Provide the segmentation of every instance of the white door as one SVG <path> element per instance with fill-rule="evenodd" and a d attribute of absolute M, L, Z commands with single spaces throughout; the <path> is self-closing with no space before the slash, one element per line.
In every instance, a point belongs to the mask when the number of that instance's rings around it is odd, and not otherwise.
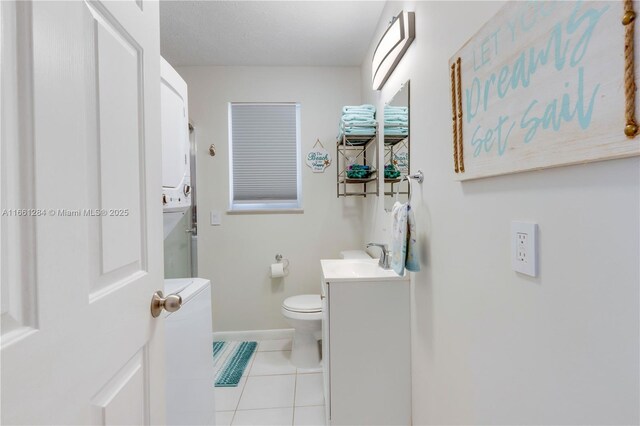
<path fill-rule="evenodd" d="M 1 377 L 1 424 L 144 424 L 164 422 L 163 322 L 150 316 L 150 300 L 154 291 L 162 288 L 162 240 L 159 43 L 158 2 L 144 0 L 131 0 L 115 2 L 89 1 L 51 2 L 0 2 L 2 103 L 1 258 L 2 296 Z"/>

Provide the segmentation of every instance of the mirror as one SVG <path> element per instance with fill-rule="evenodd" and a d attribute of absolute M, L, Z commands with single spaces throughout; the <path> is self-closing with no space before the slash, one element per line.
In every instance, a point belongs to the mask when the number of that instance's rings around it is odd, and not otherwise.
<path fill-rule="evenodd" d="M 391 211 L 392 207 L 396 200 L 396 193 L 399 193 L 397 198 L 402 204 L 408 200 L 409 190 L 409 182 L 405 180 L 401 182 L 401 178 L 410 173 L 410 123 L 409 119 L 410 93 L 410 82 L 406 81 L 395 94 L 392 99 L 385 104 L 384 117 L 384 207 L 386 211 Z"/>

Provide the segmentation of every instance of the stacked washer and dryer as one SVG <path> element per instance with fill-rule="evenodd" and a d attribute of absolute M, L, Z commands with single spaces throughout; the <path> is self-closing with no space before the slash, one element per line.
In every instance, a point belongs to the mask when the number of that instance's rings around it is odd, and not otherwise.
<path fill-rule="evenodd" d="M 169 63 L 161 57 L 161 105 L 162 133 L 162 160 L 163 170 L 162 177 L 163 193 L 162 197 L 164 212 L 185 211 L 191 206 L 190 157 L 187 84 Z"/>
<path fill-rule="evenodd" d="M 192 199 L 190 155 L 187 84 L 165 59 L 161 58 L 161 109 L 162 153 L 162 195 L 164 231 L 165 239 L 189 208 L 191 207 Z"/>
<path fill-rule="evenodd" d="M 165 280 L 164 293 L 180 295 L 181 307 L 175 312 L 165 312 L 166 396 L 166 420 L 168 425 L 215 425 L 214 376 L 212 345 L 211 291 L 209 279 L 187 277 Z M 189 133 L 187 84 L 169 63 L 161 58 L 161 94 L 163 186 L 162 202 L 163 206 L 164 238 L 168 236 L 191 207 L 194 195 L 191 184 L 191 145 Z M 195 228 L 188 231 L 195 241 Z M 191 267 L 192 275 L 197 274 Z"/>

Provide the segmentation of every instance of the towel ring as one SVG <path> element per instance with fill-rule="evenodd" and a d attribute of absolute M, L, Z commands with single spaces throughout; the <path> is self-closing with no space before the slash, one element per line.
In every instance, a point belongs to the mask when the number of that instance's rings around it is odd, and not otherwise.
<path fill-rule="evenodd" d="M 405 181 L 406 180 L 409 182 L 408 187 L 408 198 L 410 202 L 411 196 L 411 183 L 410 178 L 409 180 L 405 174 L 400 180 L 397 185 L 397 188 L 395 192 L 395 201 L 399 203 L 399 198 L 401 183 Z"/>
<path fill-rule="evenodd" d="M 412 181 L 414 180 L 421 184 L 423 183 L 424 179 L 424 175 L 422 171 L 418 170 L 415 174 L 404 175 L 398 183 L 398 188 L 395 194 L 395 198 L 398 202 L 398 196 L 400 192 L 400 185 L 403 181 L 407 180 L 409 182 L 408 189 L 408 202 L 412 201 L 411 200 L 412 192 Z"/>

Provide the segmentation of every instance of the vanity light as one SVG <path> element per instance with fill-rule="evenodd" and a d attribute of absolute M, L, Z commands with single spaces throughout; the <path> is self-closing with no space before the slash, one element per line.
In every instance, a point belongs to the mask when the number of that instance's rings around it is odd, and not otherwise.
<path fill-rule="evenodd" d="M 402 11 L 391 23 L 389 27 L 383 35 L 374 52 L 372 63 L 372 82 L 374 90 L 380 90 L 384 85 L 388 79 L 415 37 L 415 13 Z"/>

